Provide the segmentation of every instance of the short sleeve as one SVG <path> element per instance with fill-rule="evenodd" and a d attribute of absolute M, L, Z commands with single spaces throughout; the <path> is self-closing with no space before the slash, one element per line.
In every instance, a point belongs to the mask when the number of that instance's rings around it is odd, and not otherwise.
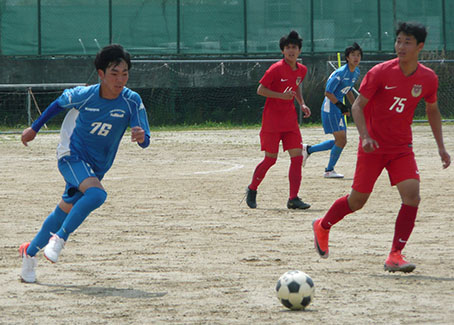
<path fill-rule="evenodd" d="M 262 78 L 261 77 L 260 84 L 261 84 L 267 88 L 270 88 L 273 82 L 276 71 L 276 66 L 273 65 L 267 70 Z"/>
<path fill-rule="evenodd" d="M 437 100 L 437 96 L 438 86 L 439 82 L 438 77 L 434 72 L 433 74 L 433 81 L 430 83 L 432 87 L 431 87 L 429 91 L 424 97 L 425 102 L 430 103 L 435 103 Z"/>
<path fill-rule="evenodd" d="M 362 96 L 368 99 L 371 99 L 376 92 L 380 86 L 380 73 L 381 69 L 380 65 L 375 65 L 372 69 L 368 71 L 361 83 L 360 89 L 359 91 Z"/>
<path fill-rule="evenodd" d="M 341 79 L 339 70 L 337 70 L 333 72 L 329 78 L 326 85 L 325 91 L 330 93 L 334 93 L 336 89 L 340 83 Z"/>
<path fill-rule="evenodd" d="M 82 103 L 81 98 L 81 93 L 88 87 L 84 87 L 80 86 L 78 87 L 72 88 L 64 90 L 64 91 L 61 96 L 57 99 L 58 105 L 64 108 L 74 108 L 78 109 L 79 107 Z"/>

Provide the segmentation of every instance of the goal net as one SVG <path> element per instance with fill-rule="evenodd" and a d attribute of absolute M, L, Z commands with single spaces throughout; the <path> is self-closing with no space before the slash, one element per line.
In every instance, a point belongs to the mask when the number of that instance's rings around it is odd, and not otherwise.
<path fill-rule="evenodd" d="M 454 83 L 454 60 L 419 60 L 419 62 L 435 71 L 439 79 L 438 98 L 438 102 L 442 117 L 443 117 L 444 121 L 454 121 L 454 108 L 452 104 L 454 100 L 454 92 L 451 87 Z M 354 92 L 358 92 L 360 83 L 367 72 L 374 66 L 384 61 L 367 61 L 365 60 L 360 63 L 359 68 L 361 72 L 360 79 L 357 83 Z M 414 122 L 427 122 L 424 100 L 422 100 L 418 105 L 414 117 Z M 338 61 L 327 61 L 328 71 L 331 72 L 338 68 Z"/>
<path fill-rule="evenodd" d="M 0 84 L 0 127 L 10 130 L 15 129 L 20 130 L 26 126 L 30 126 L 33 122 L 43 111 L 47 106 L 61 94 L 64 89 L 82 85 L 84 83 L 50 83 L 48 84 Z M 64 117 L 64 114 L 60 114 L 53 119 L 51 123 L 60 124 Z M 47 125 L 41 130 L 46 133 Z M 7 131 L 0 129 L 5 134 Z M 15 133 L 14 130 L 9 132 Z"/>

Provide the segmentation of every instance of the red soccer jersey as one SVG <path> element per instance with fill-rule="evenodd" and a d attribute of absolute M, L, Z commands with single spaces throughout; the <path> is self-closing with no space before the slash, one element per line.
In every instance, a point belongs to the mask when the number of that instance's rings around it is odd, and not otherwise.
<path fill-rule="evenodd" d="M 370 100 L 364 108 L 364 114 L 368 131 L 371 137 L 379 143 L 379 149 L 373 152 L 382 153 L 395 153 L 412 151 L 412 133 L 411 126 L 415 110 L 419 101 L 423 98 L 427 103 L 433 103 L 437 101 L 438 78 L 434 71 L 419 63 L 416 71 L 410 76 L 405 76 L 401 70 L 399 64 L 399 59 L 397 58 L 382 63 L 375 66 L 367 73 L 360 86 L 360 94 Z"/>
<path fill-rule="evenodd" d="M 298 122 L 298 118 L 293 100 L 285 100 L 274 98 L 267 98 L 266 100 L 262 118 L 262 131 L 267 132 L 283 132 L 292 131 L 299 128 Z M 273 91 L 282 93 L 287 90 L 299 91 L 298 87 L 303 80 L 307 72 L 307 67 L 297 62 L 297 69 L 293 70 L 283 59 L 275 63 L 268 69 L 260 81 L 263 86 Z"/>

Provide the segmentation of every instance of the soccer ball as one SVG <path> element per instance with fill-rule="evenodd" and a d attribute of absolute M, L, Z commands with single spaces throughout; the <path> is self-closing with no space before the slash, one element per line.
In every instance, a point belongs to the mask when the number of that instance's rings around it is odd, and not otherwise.
<path fill-rule="evenodd" d="M 315 289 L 313 281 L 310 276 L 303 272 L 297 270 L 293 270 L 285 273 L 281 276 L 277 282 L 276 289 L 277 296 L 281 303 L 286 307 L 293 310 L 298 310 L 305 309 L 310 304 L 313 299 Z"/>

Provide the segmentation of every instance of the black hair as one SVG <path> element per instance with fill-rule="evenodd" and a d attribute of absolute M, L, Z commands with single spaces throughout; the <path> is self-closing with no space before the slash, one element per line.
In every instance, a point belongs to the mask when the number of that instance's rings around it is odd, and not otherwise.
<path fill-rule="evenodd" d="M 427 35 L 427 31 L 425 26 L 423 24 L 415 22 L 399 22 L 396 31 L 396 36 L 397 38 L 398 34 L 402 32 L 407 35 L 411 35 L 415 37 L 417 44 L 422 43 L 420 42 L 424 43 Z"/>
<path fill-rule="evenodd" d="M 288 46 L 289 44 L 293 44 L 298 46 L 300 50 L 302 47 L 302 38 L 300 38 L 298 33 L 296 31 L 292 30 L 288 35 L 285 35 L 281 37 L 279 44 L 281 51 L 283 51 L 285 46 Z"/>
<path fill-rule="evenodd" d="M 100 69 L 105 72 L 107 68 L 111 66 L 111 65 L 115 66 L 119 65 L 123 61 L 127 62 L 128 67 L 128 71 L 131 67 L 131 62 L 130 55 L 121 45 L 117 44 L 111 44 L 106 46 L 99 51 L 96 56 L 94 63 L 97 70 Z"/>
<path fill-rule="evenodd" d="M 347 62 L 348 64 L 347 58 L 351 53 L 355 51 L 359 51 L 360 52 L 361 60 L 363 56 L 363 52 L 362 49 L 359 45 L 358 43 L 354 42 L 352 45 L 352 46 L 346 48 L 344 53 L 345 57 L 346 64 Z"/>

